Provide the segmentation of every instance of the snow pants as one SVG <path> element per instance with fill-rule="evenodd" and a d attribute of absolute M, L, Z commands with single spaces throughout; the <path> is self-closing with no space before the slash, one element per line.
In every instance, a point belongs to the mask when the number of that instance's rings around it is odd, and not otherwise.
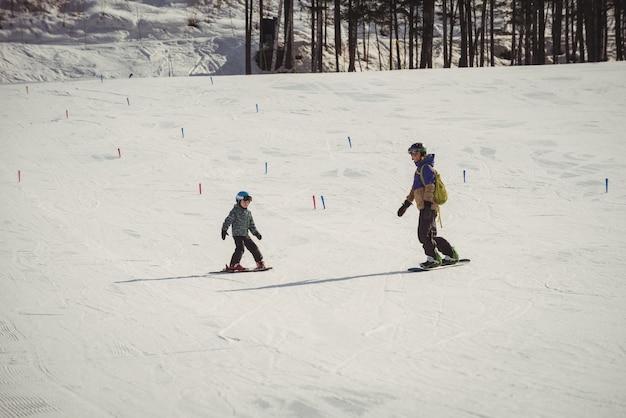
<path fill-rule="evenodd" d="M 248 236 L 234 236 L 233 238 L 235 242 L 236 247 L 234 252 L 231 258 L 230 266 L 231 266 L 240 262 L 244 253 L 244 247 L 250 251 L 254 258 L 255 262 L 259 262 L 262 261 L 263 257 L 259 249 L 253 240 Z"/>
<path fill-rule="evenodd" d="M 437 259 L 435 249 L 437 249 L 444 255 L 452 256 L 453 252 L 451 244 L 445 239 L 437 236 L 437 229 L 436 225 L 437 211 L 425 208 L 419 211 L 419 219 L 417 232 L 419 240 L 422 244 L 425 254 Z"/>

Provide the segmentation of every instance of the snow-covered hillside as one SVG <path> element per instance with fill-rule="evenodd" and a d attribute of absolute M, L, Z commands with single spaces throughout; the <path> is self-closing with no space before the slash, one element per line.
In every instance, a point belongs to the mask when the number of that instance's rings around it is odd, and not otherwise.
<path fill-rule="evenodd" d="M 190 6 L 187 1 L 168 2 L 168 7 L 162 7 L 161 1 L 86 1 L 61 8 L 55 8 L 42 19 L 40 14 L 29 19 L 20 16 L 2 22 L 0 50 L 0 82 L 65 80 L 70 79 L 87 79 L 103 76 L 107 78 L 150 77 L 229 74 L 244 74 L 244 15 L 238 2 L 218 2 L 213 6 Z M 196 26 L 188 25 L 192 19 Z"/>
<path fill-rule="evenodd" d="M 89 79 L 102 78 L 155 77 L 245 74 L 245 13 L 243 0 L 206 1 L 172 0 L 71 0 L 43 6 L 37 13 L 16 12 L 24 4 L 17 4 L 12 13 L 8 3 L 0 3 L 0 83 Z M 373 25 L 368 31 L 359 30 L 359 56 L 357 72 L 389 69 L 389 37 Z M 311 23 L 309 7 L 298 3 L 294 11 L 295 73 L 311 72 L 310 55 Z M 324 52 L 326 73 L 337 71 L 334 55 L 334 42 L 329 42 Z M 434 67 L 443 67 L 442 36 L 437 36 L 434 42 Z M 279 2 L 265 1 L 263 10 L 265 18 L 278 18 Z M 258 23 L 252 33 L 253 55 L 258 51 L 260 35 Z M 348 68 L 347 54 L 343 53 L 339 62 L 340 71 L 345 72 Z M 405 46 L 401 46 L 401 60 L 408 69 L 408 53 Z M 253 62 L 252 73 L 264 73 Z M 258 21 L 258 10 L 254 10 L 253 20 Z M 347 51 L 347 39 L 343 40 L 343 50 Z M 511 41 L 507 37 L 503 41 L 507 44 Z"/>
<path fill-rule="evenodd" d="M 626 333 L 626 243 L 626 140 L 626 69 L 624 62 L 544 67 L 220 77 L 134 78 L 0 85 L 0 131 L 0 416 L 91 417 L 481 417 L 612 418 L 626 415 Z M 471 263 L 467 266 L 424 273 L 405 272 L 425 258 L 416 238 L 417 211 L 412 207 L 401 219 L 395 214 L 411 185 L 414 167 L 405 150 L 419 140 L 437 155 L 437 167 L 448 184 L 450 199 L 443 208 L 441 231 Z M 263 237 L 258 243 L 272 271 L 242 275 L 209 275 L 229 260 L 234 244 L 220 239 L 220 226 L 241 189 L 255 197 L 250 207 Z M 31 60 L 14 63 L 27 68 Z"/>

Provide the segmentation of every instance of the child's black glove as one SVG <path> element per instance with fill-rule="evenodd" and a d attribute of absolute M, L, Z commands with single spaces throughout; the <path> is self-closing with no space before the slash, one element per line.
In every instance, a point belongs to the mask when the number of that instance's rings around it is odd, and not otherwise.
<path fill-rule="evenodd" d="M 405 200 L 402 206 L 398 209 L 397 214 L 399 217 L 403 216 L 407 209 L 411 204 L 409 201 Z"/>
<path fill-rule="evenodd" d="M 260 240 L 262 240 L 262 235 L 258 232 L 257 231 L 254 235 Z"/>
<path fill-rule="evenodd" d="M 226 230 L 222 230 L 221 233 L 222 240 L 225 240 L 226 236 L 229 235 L 227 231 Z"/>

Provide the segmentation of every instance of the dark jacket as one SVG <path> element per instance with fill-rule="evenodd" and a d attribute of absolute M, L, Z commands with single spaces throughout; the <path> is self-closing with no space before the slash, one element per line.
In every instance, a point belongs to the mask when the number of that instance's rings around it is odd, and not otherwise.
<path fill-rule="evenodd" d="M 233 208 L 225 219 L 222 228 L 223 231 L 227 231 L 232 224 L 232 237 L 241 236 L 247 236 L 249 231 L 254 235 L 258 234 L 251 212 L 246 208 L 241 207 L 240 203 L 236 203 Z"/>

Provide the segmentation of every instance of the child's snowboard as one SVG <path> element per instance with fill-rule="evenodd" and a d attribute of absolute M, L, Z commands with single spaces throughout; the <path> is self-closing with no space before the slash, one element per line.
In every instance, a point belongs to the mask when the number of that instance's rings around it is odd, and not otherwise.
<path fill-rule="evenodd" d="M 266 271 L 271 269 L 274 267 L 254 268 L 250 269 L 246 268 L 242 270 L 229 270 L 226 266 L 223 270 L 208 272 L 211 274 L 232 273 L 240 273 L 259 272 Z"/>

